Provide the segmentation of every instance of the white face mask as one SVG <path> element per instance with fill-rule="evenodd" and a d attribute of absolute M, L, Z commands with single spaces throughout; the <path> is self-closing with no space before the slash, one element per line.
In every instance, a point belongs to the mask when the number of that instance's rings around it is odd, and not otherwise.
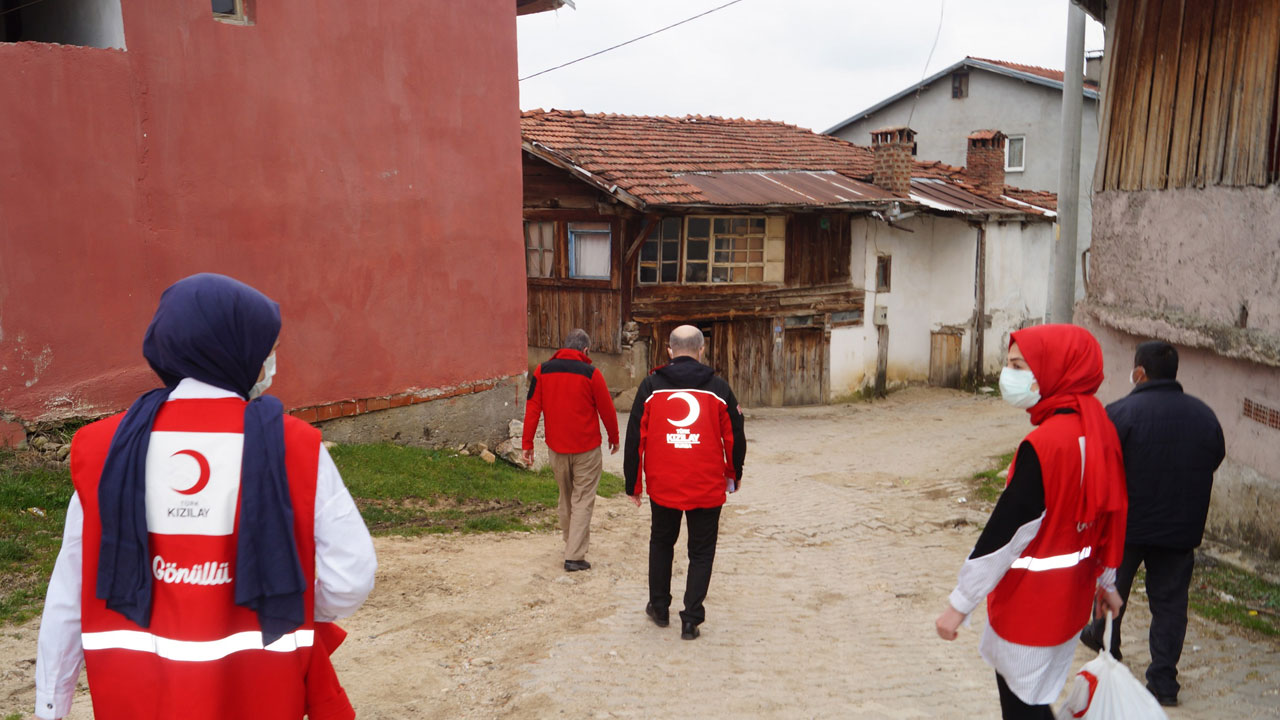
<path fill-rule="evenodd" d="M 253 399 L 262 395 L 270 386 L 276 371 L 276 355 L 274 351 L 268 356 L 263 366 L 264 373 L 262 379 L 255 384 L 250 390 L 248 395 L 249 399 Z"/>
<path fill-rule="evenodd" d="M 1003 399 L 1014 407 L 1021 409 L 1029 409 L 1038 403 L 1041 398 L 1038 390 L 1032 390 L 1032 385 L 1036 384 L 1036 379 L 1031 371 L 1011 368 L 1006 366 L 1002 369 L 999 384 Z"/>

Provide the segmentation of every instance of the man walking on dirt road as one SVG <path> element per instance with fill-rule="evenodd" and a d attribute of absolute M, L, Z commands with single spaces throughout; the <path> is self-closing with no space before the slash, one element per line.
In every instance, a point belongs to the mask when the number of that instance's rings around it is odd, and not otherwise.
<path fill-rule="evenodd" d="M 649 552 L 649 601 L 645 612 L 660 628 L 669 625 L 670 589 L 674 547 L 680 532 L 681 515 L 687 516 L 689 569 L 682 613 L 682 638 L 689 641 L 700 636 L 698 626 L 705 621 L 704 601 L 707 593 L 717 544 L 719 517 L 728 493 L 735 492 L 741 481 L 746 446 L 741 409 L 727 382 L 702 362 L 705 348 L 701 330 L 685 324 L 672 331 L 669 340 L 670 363 L 657 369 L 640 384 L 629 418 L 624 465 L 627 493 L 639 508 L 644 481 L 647 477 L 652 516 Z"/>
<path fill-rule="evenodd" d="M 1139 344 L 1130 378 L 1135 386 L 1130 394 L 1105 408 L 1118 433 L 1124 457 L 1129 505 L 1123 558 L 1115 583 L 1126 604 L 1139 564 L 1146 567 L 1145 585 L 1152 617 L 1149 635 L 1151 662 L 1146 672 L 1147 687 L 1162 705 L 1177 706 L 1180 687 L 1176 675 L 1187 624 L 1188 595 L 1194 564 L 1194 551 L 1201 543 L 1208 512 L 1214 472 L 1225 457 L 1224 435 L 1215 414 L 1205 403 L 1185 393 L 1177 381 L 1178 353 L 1168 342 L 1155 341 Z M 1080 640 L 1093 650 L 1100 650 L 1104 630 L 1100 620 L 1084 628 Z M 1115 619 L 1110 651 L 1119 660 L 1122 610 Z"/>
<path fill-rule="evenodd" d="M 522 445 L 525 463 L 532 467 L 534 460 L 534 439 L 540 413 L 545 419 L 545 437 L 550 453 L 550 461 L 559 489 L 559 520 L 565 545 L 564 570 L 570 572 L 590 569 L 590 564 L 585 558 L 589 543 L 591 517 L 602 469 L 601 440 L 598 421 L 603 421 L 607 433 L 611 454 L 619 450 L 617 417 L 609 390 L 601 372 L 592 366 L 589 356 L 590 337 L 583 329 L 574 329 L 567 334 L 564 348 L 556 352 L 550 360 L 539 365 L 531 372 L 523 430 Z"/>

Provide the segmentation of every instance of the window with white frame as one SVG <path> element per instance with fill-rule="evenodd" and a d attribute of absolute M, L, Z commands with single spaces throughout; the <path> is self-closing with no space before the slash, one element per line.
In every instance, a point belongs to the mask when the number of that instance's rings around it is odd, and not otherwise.
<path fill-rule="evenodd" d="M 555 222 L 525 222 L 525 228 L 527 277 L 534 277 L 545 278 L 553 275 L 554 266 Z"/>
<path fill-rule="evenodd" d="M 1025 167 L 1025 147 L 1026 139 L 1024 135 L 1019 135 L 1015 136 L 1008 136 L 1005 145 L 1005 171 L 1023 171 Z"/>
<path fill-rule="evenodd" d="M 760 282 L 764 281 L 766 222 L 765 217 L 689 217 L 687 223 L 684 283 L 741 283 Z"/>
<path fill-rule="evenodd" d="M 568 226 L 568 252 L 570 263 L 569 274 L 571 278 L 609 280 L 611 273 L 611 225 L 607 222 L 570 222 Z"/>
<path fill-rule="evenodd" d="M 642 284 L 673 283 L 678 282 L 681 230 L 682 222 L 679 217 L 663 218 L 652 230 L 641 247 L 638 265 L 638 281 Z"/>

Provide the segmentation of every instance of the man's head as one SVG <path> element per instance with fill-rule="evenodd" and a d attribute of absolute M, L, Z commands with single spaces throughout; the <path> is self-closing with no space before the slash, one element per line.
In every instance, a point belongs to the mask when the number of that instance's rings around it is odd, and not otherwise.
<path fill-rule="evenodd" d="M 588 334 L 583 329 L 575 328 L 568 333 L 564 342 L 565 348 L 587 353 L 590 343 L 590 339 Z"/>
<path fill-rule="evenodd" d="M 704 337 L 700 329 L 691 325 L 681 325 L 673 330 L 669 336 L 668 353 L 672 359 L 679 357 L 690 357 L 701 361 L 705 347 L 704 342 Z"/>
<path fill-rule="evenodd" d="M 1176 379 L 1178 367 L 1178 355 L 1176 349 L 1169 343 L 1162 341 L 1149 341 L 1139 345 L 1135 353 L 1134 366 L 1130 380 L 1136 384 L 1140 384 L 1149 380 L 1167 379 L 1172 380 Z"/>

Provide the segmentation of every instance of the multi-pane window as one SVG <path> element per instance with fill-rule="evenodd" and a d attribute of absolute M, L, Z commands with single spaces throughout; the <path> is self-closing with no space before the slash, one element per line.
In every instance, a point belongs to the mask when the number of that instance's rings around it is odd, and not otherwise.
<path fill-rule="evenodd" d="M 677 283 L 680 255 L 680 242 L 682 221 L 679 217 L 664 218 L 651 232 L 641 247 L 638 267 L 640 284 L 669 283 Z"/>
<path fill-rule="evenodd" d="M 715 218 L 712 227 L 714 254 L 711 265 L 711 281 L 736 283 L 764 281 L 765 218 L 761 217 L 736 218 Z"/>
<path fill-rule="evenodd" d="M 611 225 L 607 222 L 572 222 L 568 224 L 569 241 L 568 250 L 570 262 L 569 274 L 571 278 L 588 279 L 611 279 Z"/>
<path fill-rule="evenodd" d="M 969 74 L 966 72 L 957 72 L 952 74 L 951 78 L 952 82 L 952 99 L 962 99 L 968 97 L 969 85 Z"/>
<path fill-rule="evenodd" d="M 764 281 L 766 221 L 764 217 L 689 217 L 687 227 L 684 283 L 736 283 L 759 282 Z"/>
<path fill-rule="evenodd" d="M 553 273 L 554 263 L 555 222 L 525 222 L 525 228 L 527 277 L 551 277 Z"/>

